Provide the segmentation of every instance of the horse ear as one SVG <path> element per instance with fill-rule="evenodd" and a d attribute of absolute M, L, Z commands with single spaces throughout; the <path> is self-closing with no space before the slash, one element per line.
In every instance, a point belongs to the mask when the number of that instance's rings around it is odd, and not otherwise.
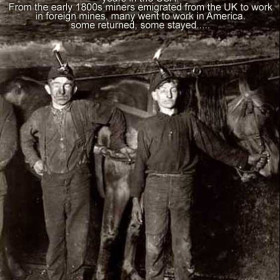
<path fill-rule="evenodd" d="M 239 90 L 241 94 L 241 95 L 245 95 L 245 94 L 250 92 L 250 89 L 247 81 L 245 77 L 243 76 L 239 78 Z"/>

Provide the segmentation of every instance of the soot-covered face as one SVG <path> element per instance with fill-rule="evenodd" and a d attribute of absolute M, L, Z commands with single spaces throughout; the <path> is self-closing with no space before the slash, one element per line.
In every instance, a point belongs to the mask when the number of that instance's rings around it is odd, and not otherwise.
<path fill-rule="evenodd" d="M 58 77 L 51 80 L 50 79 L 48 83 L 45 87 L 46 91 L 51 95 L 53 105 L 62 107 L 68 104 L 77 90 L 77 88 L 74 81 L 69 79 L 65 77 Z"/>
<path fill-rule="evenodd" d="M 177 99 L 179 94 L 178 85 L 177 81 L 173 80 L 175 81 L 166 82 L 164 83 L 158 88 L 154 91 L 152 93 L 153 98 L 158 104 L 161 110 L 162 109 L 171 109 L 175 108 Z"/>

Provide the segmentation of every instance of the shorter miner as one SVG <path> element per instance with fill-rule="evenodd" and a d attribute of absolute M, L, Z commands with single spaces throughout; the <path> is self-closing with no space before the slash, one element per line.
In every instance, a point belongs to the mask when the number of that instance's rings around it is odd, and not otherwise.
<path fill-rule="evenodd" d="M 140 126 L 138 133 L 138 147 L 135 167 L 134 180 L 131 193 L 133 197 L 133 214 L 142 223 L 142 210 L 140 204 L 141 193 L 144 192 L 144 201 L 146 236 L 146 280 L 163 280 L 164 274 L 163 250 L 165 238 L 170 224 L 172 237 L 172 248 L 174 256 L 175 280 L 189 280 L 193 271 L 191 251 L 190 224 L 190 212 L 196 167 L 198 160 L 198 147 L 212 157 L 234 167 L 244 168 L 247 164 L 259 166 L 264 163 L 260 155 L 250 155 L 238 149 L 233 149 L 193 115 L 187 112 L 178 113 L 176 105 L 179 93 L 177 77 L 162 67 L 159 72 L 151 78 L 150 89 L 153 98 L 158 104 L 160 110 L 157 115 L 144 120 Z"/>

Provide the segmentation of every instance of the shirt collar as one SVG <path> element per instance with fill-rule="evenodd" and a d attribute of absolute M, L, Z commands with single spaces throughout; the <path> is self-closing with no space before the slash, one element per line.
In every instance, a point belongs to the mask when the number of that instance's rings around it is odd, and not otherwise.
<path fill-rule="evenodd" d="M 66 106 L 61 109 L 57 109 L 52 106 L 54 105 L 51 105 L 51 110 L 54 115 L 65 113 L 65 112 L 70 111 L 70 110 L 72 103 L 73 102 L 68 102 L 70 103 L 66 104 Z"/>
<path fill-rule="evenodd" d="M 168 115 L 163 113 L 159 111 L 157 114 L 160 119 L 168 119 L 178 115 L 180 113 L 177 112 L 172 115 Z"/>

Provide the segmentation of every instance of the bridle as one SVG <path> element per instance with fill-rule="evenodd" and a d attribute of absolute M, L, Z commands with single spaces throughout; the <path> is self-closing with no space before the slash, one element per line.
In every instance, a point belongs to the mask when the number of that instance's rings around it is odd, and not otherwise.
<path fill-rule="evenodd" d="M 104 158 L 119 162 L 121 162 L 130 165 L 135 163 L 136 154 L 135 153 L 128 155 L 125 154 L 118 151 L 113 150 L 108 148 L 104 146 L 105 147 L 101 148 L 101 154 Z"/>
<path fill-rule="evenodd" d="M 245 142 L 250 138 L 257 142 L 259 147 L 259 154 L 261 155 L 262 165 L 258 167 L 254 166 L 247 170 L 246 169 L 236 168 L 237 173 L 243 182 L 247 182 L 251 179 L 256 177 L 256 173 L 257 173 L 269 162 L 270 154 L 266 149 L 265 140 L 259 128 L 255 111 L 255 109 L 258 109 L 261 113 L 265 113 L 263 111 L 263 106 L 272 107 L 271 105 L 266 103 L 260 104 L 256 104 L 252 98 L 245 94 L 234 107 L 232 110 L 233 111 L 243 102 L 247 100 L 248 100 L 253 103 L 253 108 L 251 113 L 252 113 L 254 117 L 255 127 L 257 128 L 257 132 L 255 134 L 248 136 L 246 136 L 246 138 L 241 139 L 237 142 L 241 143 Z M 239 146 L 243 146 L 245 145 L 241 145 Z"/>

